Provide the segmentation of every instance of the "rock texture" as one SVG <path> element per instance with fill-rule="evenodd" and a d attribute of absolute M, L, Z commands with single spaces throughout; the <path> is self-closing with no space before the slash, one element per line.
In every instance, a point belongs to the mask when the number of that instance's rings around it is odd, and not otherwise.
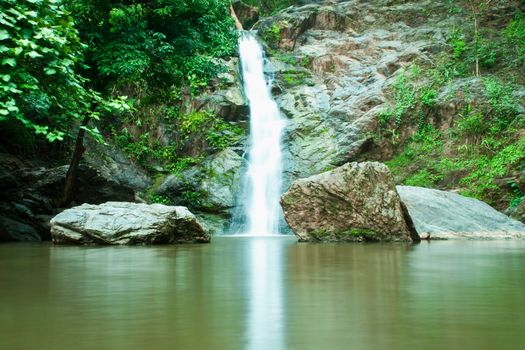
<path fill-rule="evenodd" d="M 98 171 L 103 178 L 112 180 L 116 184 L 131 188 L 137 191 L 144 191 L 151 185 L 152 181 L 146 172 L 131 161 L 123 151 L 112 145 L 106 144 L 102 144 L 90 138 L 86 138 L 86 151 L 83 157 L 87 164 Z M 99 203 L 107 201 L 107 199 Z"/>
<path fill-rule="evenodd" d="M 167 176 L 156 190 L 157 194 L 167 196 L 177 205 L 187 206 L 196 213 L 205 213 L 204 220 L 213 231 L 221 231 L 225 229 L 232 209 L 237 205 L 236 199 L 240 189 L 242 174 L 246 161 L 232 149 L 228 148 L 207 158 L 201 165 L 193 167 L 179 174 Z"/>
<path fill-rule="evenodd" d="M 38 241 L 51 239 L 48 220 L 64 208 L 56 208 L 54 199 L 62 188 L 68 167 L 67 165 L 50 168 L 24 160 L 17 159 L 13 156 L 0 153 L 0 241 Z M 135 193 L 133 189 L 104 176 L 100 172 L 93 168 L 81 165 L 78 172 L 78 177 L 73 199 L 75 203 L 89 203 L 96 204 L 108 201 L 134 201 Z"/>
<path fill-rule="evenodd" d="M 296 180 L 280 200 L 286 220 L 300 241 L 411 241 L 410 229 L 405 220 L 401 204 L 389 171 L 384 164 L 373 162 L 364 163 L 349 163 L 330 171 L 304 179 Z M 417 235 L 413 235 L 414 239 L 418 239 Z"/>
<path fill-rule="evenodd" d="M 287 144 L 286 183 L 298 178 L 307 177 L 356 159 L 359 153 L 371 146 L 371 132 L 376 129 L 378 116 L 386 107 L 390 89 L 402 69 L 413 64 L 430 62 L 431 57 L 446 47 L 446 35 L 459 19 L 447 14 L 448 6 L 445 2 L 419 1 L 404 3 L 383 0 L 368 1 L 348 1 L 342 2 L 322 1 L 289 8 L 271 17 L 263 19 L 255 25 L 263 39 L 280 51 L 270 58 L 275 68 L 278 87 L 274 89 L 281 110 L 289 120 L 283 141 Z M 426 13 L 423 21 L 420 13 Z"/>
<path fill-rule="evenodd" d="M 516 207 L 509 210 L 509 213 L 511 217 L 522 222 L 523 223 L 525 223 L 525 199 L 523 199 L 520 204 Z"/>
<path fill-rule="evenodd" d="M 468 198 L 455 193 L 418 187 L 406 186 L 397 186 L 397 190 L 413 221 L 416 230 L 422 239 L 509 239 L 516 238 L 525 239 L 525 225 L 504 215 L 483 202 L 473 198 Z"/>
<path fill-rule="evenodd" d="M 249 114 L 249 108 L 243 93 L 241 79 L 238 72 L 238 67 L 239 63 L 238 58 L 233 57 L 228 60 L 223 60 L 217 61 L 225 67 L 225 72 L 219 74 L 212 84 L 210 89 L 197 96 L 193 97 L 189 100 L 186 112 L 188 113 L 201 110 L 211 111 L 225 120 L 237 122 L 247 121 Z"/>
<path fill-rule="evenodd" d="M 54 243 L 89 244 L 148 244 L 210 242 L 210 236 L 197 220 L 193 214 L 184 207 L 176 207 L 157 204 L 152 205 L 120 202 L 109 202 L 99 205 L 86 204 L 68 209 L 54 217 L 51 221 L 51 235 Z"/>

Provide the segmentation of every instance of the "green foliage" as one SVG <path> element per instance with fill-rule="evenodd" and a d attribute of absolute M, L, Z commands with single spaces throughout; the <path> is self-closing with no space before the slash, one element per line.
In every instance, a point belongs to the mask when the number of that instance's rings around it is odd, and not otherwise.
<path fill-rule="evenodd" d="M 201 205 L 203 198 L 204 194 L 197 191 L 193 191 L 189 190 L 188 191 L 184 191 L 181 196 L 181 198 L 185 205 L 186 205 L 191 208 L 199 208 L 202 204 Z"/>
<path fill-rule="evenodd" d="M 214 58 L 227 56 L 233 53 L 237 44 L 237 36 L 228 9 L 227 3 L 221 0 L 155 0 L 147 2 L 108 1 L 90 0 L 77 1 L 67 0 L 69 7 L 77 16 L 81 37 L 90 44 L 90 65 L 97 69 L 91 72 L 94 79 L 98 80 L 100 84 L 116 81 L 123 85 L 138 81 L 144 81 L 149 87 L 163 90 L 176 86 L 189 86 L 191 91 L 195 93 L 207 85 L 209 80 L 216 77 L 220 69 Z M 99 80 L 97 70 L 100 75 L 105 80 Z"/>
<path fill-rule="evenodd" d="M 513 182 L 509 184 L 511 189 L 511 199 L 509 204 L 509 208 L 514 208 L 518 206 L 525 198 L 525 194 L 523 193 L 515 182 Z"/>
<path fill-rule="evenodd" d="M 518 113 L 517 107 L 519 103 L 513 95 L 513 87 L 509 84 L 504 84 L 499 80 L 492 77 L 484 78 L 484 85 L 488 100 L 493 110 L 493 115 L 501 129 L 507 126 L 517 117 Z"/>
<path fill-rule="evenodd" d="M 273 46 L 277 45 L 280 41 L 281 39 L 281 35 L 279 23 L 275 22 L 270 27 L 266 28 L 262 36 L 263 40 L 267 43 Z"/>
<path fill-rule="evenodd" d="M 118 134 L 114 128 L 112 130 L 112 136 L 114 141 L 123 151 L 127 153 L 129 157 L 140 164 L 144 165 L 154 154 L 153 150 L 149 143 L 149 133 L 145 133 L 140 135 L 136 141 L 126 128 L 122 129 Z"/>
<path fill-rule="evenodd" d="M 449 38 L 449 44 L 451 45 L 452 49 L 452 55 L 453 59 L 458 60 L 462 57 L 467 49 L 467 44 L 464 37 L 462 33 L 461 33 L 457 30 L 453 30 Z"/>
<path fill-rule="evenodd" d="M 388 164 L 397 180 L 405 184 L 428 187 L 457 188 L 464 194 L 476 197 L 497 205 L 517 205 L 522 196 L 521 192 L 509 191 L 502 183 L 506 178 L 510 178 L 525 170 L 525 149 L 522 131 L 525 127 L 522 96 L 516 83 L 524 82 L 525 22 L 523 14 L 518 15 L 502 29 L 483 27 L 488 8 L 484 7 L 485 1 L 471 2 L 450 0 L 452 13 L 464 12 L 472 21 L 452 30 L 448 40 L 448 52 L 439 55 L 432 66 L 401 71 L 392 89 L 392 103 L 379 115 L 380 135 L 390 132 L 392 145 L 402 144 L 402 149 Z M 461 95 L 464 100 L 458 103 L 463 109 L 454 116 L 454 122 L 447 131 L 438 131 L 427 124 L 431 121 L 439 121 L 431 118 L 439 94 L 447 90 L 456 103 Z M 462 84 L 458 78 L 468 78 L 476 75 L 476 64 L 480 69 L 480 79 L 469 79 L 475 86 Z M 472 22 L 477 17 L 477 26 Z"/>
<path fill-rule="evenodd" d="M 196 138 L 205 139 L 214 150 L 218 151 L 230 146 L 239 141 L 245 131 L 233 123 L 228 123 L 211 112 L 205 111 L 199 111 L 180 116 L 180 130 L 185 139 Z"/>
<path fill-rule="evenodd" d="M 395 177 L 403 183 L 408 185 L 428 187 L 443 186 L 462 186 L 462 194 L 482 199 L 491 202 L 493 193 L 499 193 L 499 186 L 496 180 L 503 178 L 513 169 L 525 169 L 525 136 L 516 141 L 512 137 L 512 133 L 507 136 L 506 132 L 498 128 L 494 130 L 492 126 L 497 122 L 486 118 L 482 112 L 474 110 L 469 105 L 455 128 L 443 133 L 429 127 L 410 138 L 406 144 L 403 151 L 387 163 Z M 520 196 L 518 192 L 514 197 L 508 199 L 509 203 Z"/>
<path fill-rule="evenodd" d="M 154 203 L 156 203 L 170 206 L 174 204 L 173 202 L 170 198 L 166 196 L 153 193 L 149 196 L 149 202 Z"/>
<path fill-rule="evenodd" d="M 403 71 L 401 71 L 397 77 L 393 87 L 394 97 L 394 105 L 380 114 L 380 122 L 383 126 L 393 119 L 395 121 L 395 125 L 399 128 L 403 122 L 403 118 L 407 112 L 415 107 L 417 99 L 416 98 L 417 94 L 416 89 L 412 81 L 412 76 Z"/>
<path fill-rule="evenodd" d="M 419 98 L 422 104 L 427 107 L 433 107 L 435 104 L 437 96 L 437 91 L 433 88 L 429 86 L 426 86 L 421 89 L 419 96 Z"/>
<path fill-rule="evenodd" d="M 83 67 L 83 52 L 86 46 L 81 43 L 71 15 L 64 8 L 60 0 L 5 0 L 0 3 L 0 22 L 4 29 L 0 29 L 0 51 L 2 55 L 0 70 L 0 127 L 7 125 L 1 121 L 17 120 L 23 125 L 33 130 L 35 134 L 45 136 L 50 142 L 63 140 L 65 136 L 72 135 L 75 128 L 86 116 L 94 120 L 99 120 L 101 116 L 131 109 L 128 102 L 121 98 L 109 101 L 104 99 L 97 93 L 87 87 L 88 81 L 77 72 Z M 97 139 L 101 137 L 97 128 L 93 126 L 83 126 L 85 130 Z"/>
<path fill-rule="evenodd" d="M 5 0 L 0 3 L 0 22 L 4 28 L 0 30 L 0 51 L 1 55 L 0 70 L 0 122 L 9 119 L 17 119 L 25 126 L 33 129 L 35 133 L 45 135 L 49 141 L 62 140 L 71 125 L 89 113 L 92 100 L 98 97 L 91 91 L 85 88 L 85 80 L 75 72 L 75 67 L 82 63 L 84 46 L 80 41 L 72 19 L 58 1 L 46 0 L 37 1 L 25 0 L 21 1 Z"/>
<path fill-rule="evenodd" d="M 505 49 L 505 57 L 506 61 L 510 66 L 519 68 L 523 69 L 525 66 L 525 15 L 521 14 L 513 20 L 508 24 L 504 31 Z"/>
<path fill-rule="evenodd" d="M 495 179 L 500 178 L 506 175 L 509 169 L 525 160 L 525 137 L 522 137 L 518 142 L 510 144 L 497 151 L 492 155 L 481 155 L 471 159 L 464 164 L 471 168 L 472 172 L 467 176 L 461 180 L 461 183 L 467 186 L 467 190 L 464 191 L 464 194 L 480 198 L 489 190 L 495 190 L 498 188 L 494 181 Z"/>
<path fill-rule="evenodd" d="M 305 84 L 307 83 L 307 79 L 310 75 L 306 72 L 302 71 L 288 71 L 282 75 L 283 82 L 285 83 L 287 87 L 292 87 Z"/>
<path fill-rule="evenodd" d="M 307 67 L 310 66 L 311 61 L 311 57 L 306 56 L 300 57 L 288 53 L 284 53 L 280 52 L 281 53 L 276 53 L 275 58 L 282 62 L 295 66 Z"/>
<path fill-rule="evenodd" d="M 480 111 L 472 111 L 472 108 L 470 104 L 467 104 L 467 108 L 466 106 L 465 111 L 462 115 L 461 114 L 456 127 L 460 134 L 467 137 L 471 136 L 480 135 L 488 131 L 490 124 L 485 122 L 484 114 Z"/>
<path fill-rule="evenodd" d="M 168 165 L 168 169 L 172 174 L 179 175 L 184 171 L 188 169 L 193 166 L 201 164 L 203 160 L 203 157 L 182 157 L 175 160 L 171 163 Z"/>
<path fill-rule="evenodd" d="M 258 7 L 263 15 L 268 15 L 273 14 L 298 2 L 295 0 L 244 0 L 243 2 L 249 5 L 253 6 Z"/>
<path fill-rule="evenodd" d="M 426 168 L 409 176 L 405 180 L 405 184 L 410 186 L 431 187 L 435 186 L 441 179 L 442 181 L 442 176 L 430 173 Z"/>
<path fill-rule="evenodd" d="M 201 111 L 184 114 L 179 113 L 172 109 L 168 109 L 168 118 L 178 132 L 179 141 L 169 145 L 163 145 L 150 132 L 132 133 L 125 127 L 118 131 L 113 127 L 111 131 L 112 138 L 117 145 L 127 153 L 129 157 L 141 165 L 149 167 L 153 164 L 163 165 L 166 170 L 177 175 L 192 166 L 200 164 L 205 154 L 219 151 L 232 145 L 239 141 L 244 134 L 244 130 L 234 123 L 227 122 L 209 111 Z M 188 155 L 188 151 L 184 151 L 187 144 L 190 148 L 189 152 L 194 156 Z M 140 120 L 135 122 L 140 124 Z"/>

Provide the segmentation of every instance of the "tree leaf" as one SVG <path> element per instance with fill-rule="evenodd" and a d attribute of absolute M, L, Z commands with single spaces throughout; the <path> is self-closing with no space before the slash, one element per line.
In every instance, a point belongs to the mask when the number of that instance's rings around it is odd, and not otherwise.
<path fill-rule="evenodd" d="M 41 54 L 35 51 L 30 51 L 30 52 L 25 55 L 28 56 L 32 58 L 44 57 Z"/>
<path fill-rule="evenodd" d="M 16 59 L 14 58 L 4 58 L 2 61 L 2 65 L 8 65 L 12 67 L 15 67 L 16 65 Z"/>
<path fill-rule="evenodd" d="M 10 39 L 10 35 L 8 31 L 3 29 L 1 30 L 0 31 L 0 40 Z"/>

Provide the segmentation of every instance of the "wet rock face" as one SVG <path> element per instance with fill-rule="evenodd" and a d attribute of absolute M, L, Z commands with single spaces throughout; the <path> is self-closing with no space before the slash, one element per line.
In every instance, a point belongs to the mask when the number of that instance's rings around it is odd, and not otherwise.
<path fill-rule="evenodd" d="M 425 188 L 409 186 L 397 186 L 397 190 L 413 221 L 415 228 L 421 239 L 510 239 L 514 238 L 525 239 L 525 225 L 504 215 L 483 202 L 473 198 L 465 197 L 455 193 Z"/>
<path fill-rule="evenodd" d="M 384 164 L 373 162 L 364 163 L 348 163 L 331 171 L 295 181 L 286 193 L 282 195 L 281 202 L 286 220 L 300 241 L 412 241 L 410 230 L 405 220 L 401 204 L 389 171 Z M 418 240 L 417 235 L 412 235 L 413 239 Z"/>
<path fill-rule="evenodd" d="M 68 209 L 54 217 L 51 221 L 51 235 L 54 243 L 78 244 L 151 244 L 210 242 L 210 236 L 193 214 L 184 207 L 176 207 L 157 204 L 152 205 L 122 202 L 108 202 L 100 205 L 86 204 Z"/>
<path fill-rule="evenodd" d="M 114 183 L 139 191 L 144 191 L 150 186 L 152 181 L 146 172 L 133 163 L 123 152 L 116 147 L 111 145 L 102 144 L 88 137 L 86 143 L 86 151 L 83 155 L 83 158 L 89 166 L 97 170 L 104 179 L 109 179 Z M 102 203 L 109 200 L 117 200 L 113 198 L 103 199 L 97 203 Z M 85 201 L 88 203 L 96 203 L 91 201 Z"/>
<path fill-rule="evenodd" d="M 243 167 L 245 160 L 230 148 L 228 148 L 220 152 L 211 156 L 204 161 L 202 165 L 193 167 L 179 174 L 166 177 L 162 184 L 157 188 L 156 193 L 167 196 L 176 203 L 180 203 L 184 205 L 191 205 L 197 209 L 212 212 L 219 212 L 227 210 L 236 205 L 236 195 L 240 185 Z M 182 197 L 183 193 L 188 191 L 200 194 L 198 200 L 194 203 L 186 203 L 184 198 Z"/>
<path fill-rule="evenodd" d="M 523 223 L 525 223 L 525 200 L 524 198 L 518 206 L 517 206 L 508 210 L 508 214 L 513 218 Z"/>
<path fill-rule="evenodd" d="M 188 100 L 188 105 L 185 111 L 188 113 L 203 110 L 210 111 L 227 121 L 236 122 L 245 122 L 249 116 L 249 108 L 243 93 L 241 78 L 238 71 L 239 60 L 235 56 L 227 60 L 220 60 L 217 62 L 225 67 L 225 71 L 219 74 L 217 78 L 213 81 L 210 89 L 199 95 Z"/>
<path fill-rule="evenodd" d="M 373 133 L 377 128 L 378 116 L 385 109 L 390 89 L 401 70 L 414 63 L 422 64 L 430 61 L 431 57 L 445 48 L 447 34 L 457 19 L 447 15 L 447 4 L 442 2 L 421 1 L 399 4 L 378 0 L 374 1 L 350 1 L 335 3 L 327 1 L 291 7 L 273 16 L 259 21 L 256 26 L 261 37 L 272 47 L 279 50 L 270 57 L 275 69 L 277 100 L 282 112 L 289 119 L 284 135 L 286 166 L 285 186 L 296 179 L 313 175 L 357 159 L 361 153 L 369 147 L 373 147 Z M 416 20 L 424 16 L 424 21 Z"/>
<path fill-rule="evenodd" d="M 49 220 L 62 209 L 55 207 L 55 198 L 61 191 L 68 169 L 67 165 L 51 168 L 40 167 L 18 168 L 11 166 L 8 160 L 0 156 L 0 178 L 6 179 L 0 186 L 0 241 L 37 241 L 50 239 Z M 110 178 L 106 178 L 96 169 L 81 165 L 79 169 L 73 201 L 77 203 L 91 203 L 96 204 L 111 200 L 128 201 L 135 201 L 135 192 L 131 187 L 117 182 Z"/>
<path fill-rule="evenodd" d="M 179 174 L 167 176 L 156 190 L 157 194 L 169 197 L 177 205 L 188 206 L 195 214 L 199 215 L 205 223 L 214 232 L 222 232 L 227 228 L 231 214 L 238 201 L 237 197 L 239 194 L 242 181 L 242 175 L 245 168 L 245 159 L 230 147 L 207 158 L 201 165 L 193 167 Z"/>

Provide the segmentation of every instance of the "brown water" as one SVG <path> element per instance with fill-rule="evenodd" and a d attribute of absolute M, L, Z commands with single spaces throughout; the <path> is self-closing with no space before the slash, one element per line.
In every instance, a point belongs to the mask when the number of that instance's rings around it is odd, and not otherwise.
<path fill-rule="evenodd" d="M 19 349 L 258 349 L 270 350 L 291 349 L 525 349 L 525 242 L 436 242 L 417 245 L 389 244 L 300 244 L 289 238 L 216 238 L 208 245 L 145 247 L 56 247 L 49 244 L 0 244 L 0 350 Z"/>

